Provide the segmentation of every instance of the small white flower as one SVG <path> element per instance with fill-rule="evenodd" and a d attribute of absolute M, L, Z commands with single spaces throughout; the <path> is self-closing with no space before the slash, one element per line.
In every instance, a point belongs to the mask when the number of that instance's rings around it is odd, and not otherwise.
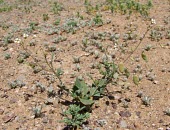
<path fill-rule="evenodd" d="M 24 33 L 23 36 L 25 38 L 26 38 L 30 35 Z"/>
<path fill-rule="evenodd" d="M 17 38 L 14 40 L 14 43 L 19 43 L 17 44 L 21 43 L 21 39 Z"/>
<path fill-rule="evenodd" d="M 155 19 L 151 19 L 151 23 L 154 24 L 156 24 L 156 20 Z"/>

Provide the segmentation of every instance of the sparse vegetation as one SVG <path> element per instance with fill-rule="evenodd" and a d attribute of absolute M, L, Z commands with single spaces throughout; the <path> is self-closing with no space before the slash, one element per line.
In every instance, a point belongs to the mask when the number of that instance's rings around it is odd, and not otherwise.
<path fill-rule="evenodd" d="M 77 130 L 81 129 L 86 130 L 95 129 L 154 129 L 160 126 L 163 128 L 168 127 L 170 111 L 168 107 L 169 85 L 169 50 L 170 44 L 168 40 L 170 39 L 168 8 L 168 3 L 166 0 L 158 6 L 155 1 L 146 0 L 142 1 L 130 0 L 103 0 L 99 1 L 95 0 L 74 1 L 46 1 L 18 0 L 15 4 L 9 1 L 0 0 L 0 11 L 2 19 L 0 19 L 0 29 L 2 36 L 0 33 L 0 63 L 0 68 L 1 74 L 0 79 L 0 100 L 1 104 L 0 111 L 1 121 L 0 129 L 68 129 Z M 161 120 L 157 120 L 160 115 Z M 158 16 L 155 16 L 155 11 Z"/>

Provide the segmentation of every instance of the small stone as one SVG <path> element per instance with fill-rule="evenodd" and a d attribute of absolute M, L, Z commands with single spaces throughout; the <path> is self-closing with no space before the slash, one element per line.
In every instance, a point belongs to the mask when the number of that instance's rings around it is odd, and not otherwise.
<path fill-rule="evenodd" d="M 136 114 L 140 119 L 141 116 L 141 114 L 140 116 L 141 112 L 137 111 Z"/>
<path fill-rule="evenodd" d="M 10 114 L 4 116 L 2 119 L 4 123 L 7 123 L 15 119 L 15 117 L 16 117 L 14 113 L 10 113 Z"/>
<path fill-rule="evenodd" d="M 121 128 L 127 128 L 127 124 L 126 121 L 122 120 L 121 120 L 119 124 Z"/>
<path fill-rule="evenodd" d="M 100 128 L 96 127 L 98 128 L 94 128 L 94 130 L 100 130 Z"/>
<path fill-rule="evenodd" d="M 132 114 L 128 111 L 120 111 L 119 114 L 121 117 L 130 117 L 131 115 Z"/>
<path fill-rule="evenodd" d="M 158 84 L 158 81 L 156 80 L 153 81 L 154 84 Z"/>
<path fill-rule="evenodd" d="M 48 118 L 46 117 L 45 116 L 42 120 L 43 123 L 48 123 Z"/>
<path fill-rule="evenodd" d="M 115 109 L 117 109 L 117 104 L 115 103 L 110 103 L 112 104 L 112 108 Z"/>
<path fill-rule="evenodd" d="M 10 100 L 9 103 L 12 104 L 17 102 L 17 99 L 14 98 Z"/>
<path fill-rule="evenodd" d="M 0 109 L 0 114 L 1 116 L 4 112 L 4 111 L 1 107 Z"/>
<path fill-rule="evenodd" d="M 153 127 L 157 125 L 156 124 L 152 124 Z"/>
<path fill-rule="evenodd" d="M 167 127 L 166 130 L 170 130 L 170 127 Z"/>

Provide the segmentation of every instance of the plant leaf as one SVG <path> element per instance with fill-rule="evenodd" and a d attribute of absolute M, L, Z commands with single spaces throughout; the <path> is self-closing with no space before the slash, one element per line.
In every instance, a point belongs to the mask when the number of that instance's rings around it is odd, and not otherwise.
<path fill-rule="evenodd" d="M 148 58 L 147 57 L 144 53 L 143 51 L 141 55 L 144 61 L 145 60 L 147 62 L 148 62 Z"/>
<path fill-rule="evenodd" d="M 95 102 L 93 100 L 87 99 L 83 99 L 79 98 L 80 102 L 85 105 L 91 105 Z"/>
<path fill-rule="evenodd" d="M 95 93 L 97 89 L 97 87 L 94 87 L 90 89 L 90 95 L 88 96 L 92 97 Z"/>
<path fill-rule="evenodd" d="M 122 63 L 118 65 L 119 70 L 122 74 L 125 70 L 124 65 Z"/>
<path fill-rule="evenodd" d="M 139 77 L 135 75 L 133 77 L 133 81 L 135 85 L 138 85 L 139 83 Z"/>
<path fill-rule="evenodd" d="M 125 76 L 128 78 L 130 75 L 130 73 L 126 67 L 125 72 Z"/>

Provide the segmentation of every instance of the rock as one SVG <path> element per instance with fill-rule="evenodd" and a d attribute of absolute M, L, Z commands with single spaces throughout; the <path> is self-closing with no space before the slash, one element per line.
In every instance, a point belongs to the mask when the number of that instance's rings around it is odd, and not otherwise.
<path fill-rule="evenodd" d="M 130 117 L 131 115 L 132 114 L 128 111 L 120 111 L 119 114 L 121 117 Z"/>
<path fill-rule="evenodd" d="M 141 114 L 140 116 L 141 112 L 137 111 L 136 110 L 136 115 L 140 118 L 141 118 Z"/>
<path fill-rule="evenodd" d="M 45 116 L 42 120 L 43 123 L 48 123 L 48 118 L 46 117 Z"/>
<path fill-rule="evenodd" d="M 94 130 L 100 130 L 100 128 L 96 127 L 98 128 L 94 128 Z"/>
<path fill-rule="evenodd" d="M 122 120 L 121 120 L 119 124 L 121 128 L 127 128 L 127 124 L 126 121 Z"/>
<path fill-rule="evenodd" d="M 113 109 L 117 109 L 117 104 L 115 103 L 111 103 Z"/>
<path fill-rule="evenodd" d="M 4 112 L 4 111 L 1 107 L 0 109 L 0 114 L 1 116 Z"/>
<path fill-rule="evenodd" d="M 4 123 L 7 123 L 15 119 L 16 115 L 15 117 L 15 113 L 11 113 L 9 114 L 4 116 L 2 119 Z"/>
<path fill-rule="evenodd" d="M 11 104 L 18 102 L 17 101 L 17 99 L 13 98 L 8 102 Z"/>

